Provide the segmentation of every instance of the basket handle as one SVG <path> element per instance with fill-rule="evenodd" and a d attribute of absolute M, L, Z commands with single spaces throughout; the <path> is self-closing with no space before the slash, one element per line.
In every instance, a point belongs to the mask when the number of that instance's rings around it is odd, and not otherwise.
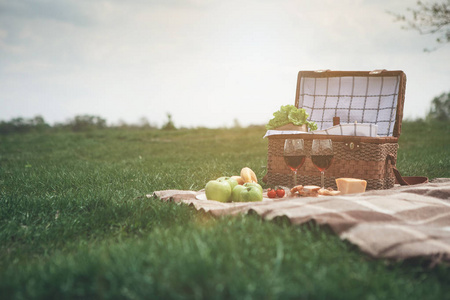
<path fill-rule="evenodd" d="M 412 185 L 424 183 L 428 183 L 428 179 L 427 177 L 419 176 L 402 176 L 399 171 L 396 167 L 395 164 L 396 164 L 396 160 L 394 156 L 390 154 L 388 154 L 386 160 L 391 162 L 392 169 L 396 179 L 396 183 L 400 184 L 401 185 Z"/>

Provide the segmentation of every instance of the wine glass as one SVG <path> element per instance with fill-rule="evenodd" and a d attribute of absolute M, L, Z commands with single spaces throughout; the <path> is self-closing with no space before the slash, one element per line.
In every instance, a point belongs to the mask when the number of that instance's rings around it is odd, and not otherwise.
<path fill-rule="evenodd" d="M 328 169 L 332 163 L 334 154 L 333 155 L 332 139 L 314 139 L 312 143 L 311 156 L 311 160 L 314 165 L 321 173 L 321 187 L 324 188 L 324 171 Z"/>
<path fill-rule="evenodd" d="M 297 172 L 300 167 L 304 164 L 306 157 L 306 151 L 304 145 L 304 139 L 286 139 L 284 146 L 284 159 L 286 164 L 293 172 L 294 186 L 298 185 L 297 184 Z"/>

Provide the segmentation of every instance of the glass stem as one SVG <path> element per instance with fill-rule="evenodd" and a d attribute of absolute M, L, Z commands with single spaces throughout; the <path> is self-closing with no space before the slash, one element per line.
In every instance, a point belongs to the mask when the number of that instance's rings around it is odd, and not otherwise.
<path fill-rule="evenodd" d="M 294 181 L 294 186 L 298 185 L 297 184 L 297 171 L 294 171 L 293 177 Z"/>
<path fill-rule="evenodd" d="M 325 172 L 321 171 L 321 186 L 324 190 L 324 173 Z"/>

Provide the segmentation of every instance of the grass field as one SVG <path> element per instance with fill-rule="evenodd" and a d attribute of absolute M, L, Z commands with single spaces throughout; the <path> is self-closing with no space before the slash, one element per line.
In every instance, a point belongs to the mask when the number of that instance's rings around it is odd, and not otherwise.
<path fill-rule="evenodd" d="M 261 138 L 266 131 L 262 126 L 238 129 L 182 129 L 174 131 L 109 129 L 75 133 L 65 132 L 28 133 L 0 136 L 0 299 L 292 299 L 450 299 L 450 266 L 443 265 L 430 269 L 427 261 L 417 260 L 398 262 L 371 259 L 356 248 L 341 240 L 328 230 L 311 224 L 299 228 L 283 222 L 265 222 L 254 216 L 244 216 L 215 218 L 186 206 L 145 198 L 151 191 L 167 189 L 202 189 L 208 180 L 224 175 L 238 174 L 243 165 L 252 168 L 261 179 L 264 175 L 267 157 L 267 141 Z M 418 122 L 404 122 L 398 157 L 398 167 L 404 175 L 419 175 L 431 177 L 450 177 L 450 124 Z"/>

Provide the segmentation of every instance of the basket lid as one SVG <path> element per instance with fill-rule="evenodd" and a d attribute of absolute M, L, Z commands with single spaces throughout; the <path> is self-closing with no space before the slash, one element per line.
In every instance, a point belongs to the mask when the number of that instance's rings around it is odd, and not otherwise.
<path fill-rule="evenodd" d="M 406 84 L 406 76 L 403 71 L 389 71 L 385 70 L 367 71 L 300 71 L 298 75 L 295 105 L 306 110 L 309 115 L 308 120 L 316 122 L 319 130 L 333 126 L 333 117 L 340 117 L 341 123 L 366 123 L 378 125 L 378 136 L 400 136 Z"/>

